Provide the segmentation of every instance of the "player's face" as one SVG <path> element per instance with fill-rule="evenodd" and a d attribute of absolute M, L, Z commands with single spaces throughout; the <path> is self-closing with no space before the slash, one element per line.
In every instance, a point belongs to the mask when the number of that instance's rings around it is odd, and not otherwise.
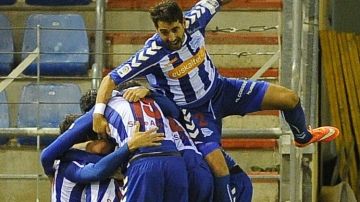
<path fill-rule="evenodd" d="M 107 154 L 111 152 L 114 148 L 114 146 L 106 140 L 104 139 L 99 139 L 101 140 L 97 140 L 91 141 L 88 145 L 87 144 L 86 151 L 97 154 Z"/>
<path fill-rule="evenodd" d="M 174 50 L 179 50 L 182 46 L 185 37 L 184 32 L 185 34 L 185 24 L 178 21 L 170 23 L 161 21 L 158 21 L 157 26 L 157 31 L 163 41 L 168 45 L 169 49 Z"/>

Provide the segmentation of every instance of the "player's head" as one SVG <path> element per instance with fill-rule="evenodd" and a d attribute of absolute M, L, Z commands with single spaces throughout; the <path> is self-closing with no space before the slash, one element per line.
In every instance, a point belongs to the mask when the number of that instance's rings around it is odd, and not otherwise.
<path fill-rule="evenodd" d="M 76 119 L 80 117 L 82 115 L 80 114 L 67 114 L 62 122 L 59 124 L 60 134 L 64 133 L 65 131 L 69 129 Z"/>
<path fill-rule="evenodd" d="M 117 85 L 115 90 L 119 91 L 120 92 L 124 90 L 132 87 L 141 86 L 141 84 L 136 81 L 132 80 L 124 83 L 120 83 L 122 84 Z"/>
<path fill-rule="evenodd" d="M 185 38 L 185 23 L 182 10 L 176 2 L 172 0 L 164 0 L 155 6 L 150 9 L 151 18 L 154 24 L 157 31 L 164 43 L 166 43 L 169 49 L 176 50 L 180 49 Z"/>
<path fill-rule="evenodd" d="M 75 121 L 77 119 L 81 116 L 83 115 L 79 114 L 67 114 L 62 122 L 59 124 L 60 134 L 64 133 L 64 132 L 70 128 Z M 98 139 L 98 135 L 96 133 L 91 130 L 92 131 L 87 134 L 87 138 L 90 140 L 94 140 Z"/>
<path fill-rule="evenodd" d="M 107 139 L 100 139 L 98 140 L 94 140 L 89 142 L 86 146 L 86 151 L 89 152 L 97 154 L 108 154 L 114 150 L 115 146 L 116 145 Z"/>
<path fill-rule="evenodd" d="M 80 99 L 80 106 L 81 110 L 83 113 L 87 112 L 95 105 L 96 101 L 97 91 L 94 89 L 90 89 L 92 90 L 88 90 Z"/>

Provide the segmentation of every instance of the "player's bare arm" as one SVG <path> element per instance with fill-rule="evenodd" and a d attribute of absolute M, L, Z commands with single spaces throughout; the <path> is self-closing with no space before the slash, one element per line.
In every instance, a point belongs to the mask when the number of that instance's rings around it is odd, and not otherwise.
<path fill-rule="evenodd" d="M 145 97 L 149 95 L 150 95 L 150 90 L 143 86 L 137 86 L 135 87 L 129 88 L 124 91 L 123 98 L 130 102 L 136 102 Z"/>
<path fill-rule="evenodd" d="M 105 77 L 104 77 L 99 87 L 97 95 L 95 108 L 93 116 L 93 130 L 100 135 L 105 136 L 110 133 L 110 129 L 108 125 L 108 123 L 103 114 L 104 114 L 105 109 L 106 105 L 111 97 L 112 92 L 115 88 L 116 85 L 109 75 Z"/>

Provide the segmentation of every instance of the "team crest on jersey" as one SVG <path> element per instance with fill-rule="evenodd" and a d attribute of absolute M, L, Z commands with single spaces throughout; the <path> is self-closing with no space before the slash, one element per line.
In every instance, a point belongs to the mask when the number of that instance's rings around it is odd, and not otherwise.
<path fill-rule="evenodd" d="M 186 60 L 180 65 L 170 71 L 169 72 L 169 77 L 173 79 L 177 79 L 181 78 L 186 75 L 191 71 L 196 68 L 204 62 L 206 56 L 206 52 L 204 47 L 202 47 L 194 56 Z"/>
<path fill-rule="evenodd" d="M 203 134 L 204 137 L 207 137 L 212 135 L 213 131 L 208 128 L 201 128 L 201 130 Z"/>
<path fill-rule="evenodd" d="M 117 72 L 120 77 L 124 77 L 125 76 L 132 70 L 131 66 L 128 64 L 123 65 L 125 66 L 120 67 L 117 71 Z"/>

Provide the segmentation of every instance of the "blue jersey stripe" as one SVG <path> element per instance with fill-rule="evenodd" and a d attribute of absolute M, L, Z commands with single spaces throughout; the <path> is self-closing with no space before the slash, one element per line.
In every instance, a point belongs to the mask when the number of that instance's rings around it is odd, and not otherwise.
<path fill-rule="evenodd" d="M 76 183 L 72 190 L 71 194 L 70 195 L 70 201 L 74 201 L 75 202 L 76 200 L 81 201 L 82 194 L 85 188 L 84 184 Z"/>
<path fill-rule="evenodd" d="M 55 180 L 54 184 L 55 182 L 56 199 L 57 202 L 60 202 L 61 200 L 61 190 L 63 182 L 64 177 L 61 173 L 57 172 L 56 178 L 53 180 Z"/>
<path fill-rule="evenodd" d="M 69 201 L 80 202 L 82 198 L 83 192 L 85 189 L 85 184 L 72 182 L 66 178 L 65 173 L 65 169 L 70 162 L 63 162 L 65 163 L 60 163 L 59 167 L 57 170 L 57 172 L 54 184 L 55 184 L 56 196 L 56 201 L 60 202 L 64 199 L 69 198 Z M 72 186 L 71 190 L 68 189 Z"/>
<path fill-rule="evenodd" d="M 97 200 L 100 201 L 101 201 L 101 198 L 102 200 L 104 196 L 109 187 L 110 182 L 111 184 L 111 179 L 107 179 L 102 181 L 99 183 L 99 191 Z"/>
<path fill-rule="evenodd" d="M 206 71 L 206 67 L 205 64 L 201 64 L 199 67 L 199 75 L 201 79 L 204 84 L 204 89 L 207 90 L 209 89 L 207 88 L 209 88 L 212 81 L 209 78 L 209 73 L 210 72 Z M 210 56 L 206 55 L 207 59 L 210 63 L 210 65 L 214 68 L 215 68 L 212 63 L 212 62 L 209 57 Z"/>
<path fill-rule="evenodd" d="M 115 128 L 116 127 L 118 133 L 121 141 L 124 141 L 128 136 L 127 132 L 126 132 L 124 124 L 122 120 L 122 118 L 115 109 L 108 105 L 106 108 L 105 113 L 105 117 L 107 118 L 108 122 L 112 124 Z"/>

